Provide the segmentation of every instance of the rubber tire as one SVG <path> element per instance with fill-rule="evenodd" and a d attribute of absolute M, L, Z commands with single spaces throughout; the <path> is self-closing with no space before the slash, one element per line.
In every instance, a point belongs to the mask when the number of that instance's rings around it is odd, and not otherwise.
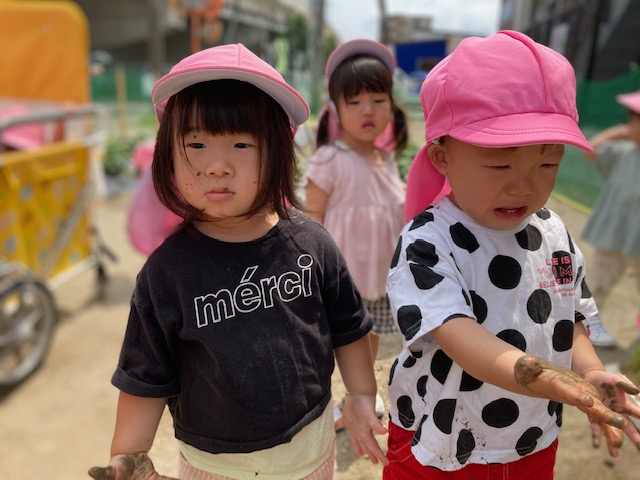
<path fill-rule="evenodd" d="M 0 387 L 7 388 L 20 384 L 40 367 L 49 350 L 57 322 L 57 312 L 53 297 L 48 288 L 41 282 L 31 279 L 15 281 L 0 293 Z"/>

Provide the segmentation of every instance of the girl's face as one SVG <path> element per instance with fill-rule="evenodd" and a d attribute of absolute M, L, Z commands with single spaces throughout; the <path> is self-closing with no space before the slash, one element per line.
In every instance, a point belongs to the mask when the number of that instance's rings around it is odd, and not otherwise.
<path fill-rule="evenodd" d="M 545 205 L 554 187 L 556 177 L 564 150 L 564 145 L 542 144 L 503 148 L 490 148 L 475 146 L 447 137 L 441 145 L 433 145 L 429 147 L 429 154 L 435 167 L 448 178 L 452 191 L 449 198 L 457 206 L 479 223 L 487 227 L 497 229 L 507 229 L 515 227 L 527 217 L 533 214 Z"/>
<path fill-rule="evenodd" d="M 225 222 L 234 225 L 251 207 L 258 193 L 260 178 L 260 155 L 257 138 L 247 133 L 240 133 L 216 135 L 195 129 L 188 132 L 184 137 L 186 160 L 180 142 L 176 142 L 173 154 L 173 162 L 176 186 L 186 202 L 202 211 L 211 218 L 217 220 L 216 226 L 223 226 Z"/>
<path fill-rule="evenodd" d="M 351 147 L 367 146 L 372 147 L 376 137 L 383 132 L 391 118 L 392 106 L 390 95 L 386 93 L 376 93 L 363 91 L 347 99 L 342 96 L 338 99 L 337 111 L 342 131 L 342 139 Z"/>

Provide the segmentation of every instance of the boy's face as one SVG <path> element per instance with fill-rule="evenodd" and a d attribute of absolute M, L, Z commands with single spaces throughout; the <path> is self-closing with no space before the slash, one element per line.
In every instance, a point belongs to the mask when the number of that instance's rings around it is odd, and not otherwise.
<path fill-rule="evenodd" d="M 429 155 L 435 167 L 448 178 L 452 191 L 449 197 L 455 205 L 464 211 L 477 222 L 487 227 L 497 229 L 508 229 L 514 227 L 544 206 L 552 192 L 565 145 L 546 144 L 501 148 L 490 148 L 475 146 L 447 137 L 438 145 L 429 146 Z"/>

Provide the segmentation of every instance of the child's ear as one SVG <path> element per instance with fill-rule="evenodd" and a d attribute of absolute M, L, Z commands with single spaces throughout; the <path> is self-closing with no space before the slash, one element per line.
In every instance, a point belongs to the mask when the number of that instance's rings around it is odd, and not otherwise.
<path fill-rule="evenodd" d="M 448 170 L 448 162 L 447 157 L 446 150 L 444 146 L 440 144 L 432 143 L 427 149 L 427 153 L 432 164 L 437 171 L 446 177 Z"/>

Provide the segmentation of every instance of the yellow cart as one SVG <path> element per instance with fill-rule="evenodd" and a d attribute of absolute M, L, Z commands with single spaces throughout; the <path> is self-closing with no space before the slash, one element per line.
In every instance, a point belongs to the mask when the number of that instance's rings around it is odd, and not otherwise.
<path fill-rule="evenodd" d="M 97 164 L 100 160 L 104 134 L 97 129 L 104 110 L 89 102 L 88 29 L 86 18 L 74 2 L 28 2 L 0 0 L 0 113 L 12 111 L 11 115 L 0 117 L 0 388 L 12 387 L 26 379 L 44 360 L 54 332 L 57 318 L 53 290 L 86 269 L 95 268 L 99 294 L 103 293 L 107 278 L 104 263 L 105 255 L 114 259 L 113 254 L 100 241 L 93 219 Z"/>

